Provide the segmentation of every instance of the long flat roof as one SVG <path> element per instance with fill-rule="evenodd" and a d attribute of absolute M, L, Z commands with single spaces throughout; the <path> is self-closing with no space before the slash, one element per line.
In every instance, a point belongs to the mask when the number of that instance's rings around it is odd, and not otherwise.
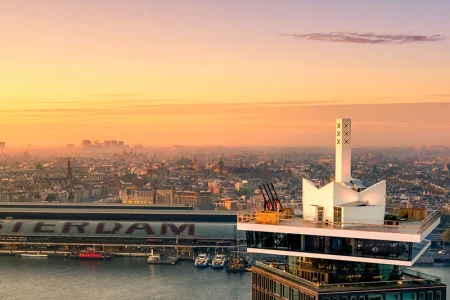
<path fill-rule="evenodd" d="M 164 209 L 161 207 L 155 210 L 140 206 L 134 206 L 131 210 L 129 205 L 119 205 L 111 206 L 107 205 L 95 206 L 95 209 L 90 209 L 91 205 L 85 206 L 84 203 L 82 207 L 77 207 L 74 205 L 59 205 L 55 206 L 45 205 L 0 205 L 0 219 L 51 220 L 88 220 L 92 221 L 99 220 L 112 221 L 110 220 L 121 221 L 161 221 L 184 222 L 217 222 L 236 223 L 237 219 L 236 212 L 230 211 L 190 210 Z"/>
<path fill-rule="evenodd" d="M 70 203 L 48 202 L 22 202 L 24 203 L 14 202 L 9 203 L 7 202 L 0 202 L 0 209 L 5 208 L 50 208 L 61 209 L 68 208 L 81 210 L 82 209 L 96 210 L 108 208 L 109 209 L 134 210 L 144 209 L 147 210 L 193 210 L 192 206 L 181 205 L 177 204 L 171 205 L 154 204 L 150 205 L 138 205 L 134 204 L 132 205 L 117 203 Z"/>

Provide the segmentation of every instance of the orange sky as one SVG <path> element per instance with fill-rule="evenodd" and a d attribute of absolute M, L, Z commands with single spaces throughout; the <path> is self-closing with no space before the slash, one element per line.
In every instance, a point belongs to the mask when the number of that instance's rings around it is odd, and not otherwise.
<path fill-rule="evenodd" d="M 363 5 L 354 0 L 337 6 L 332 1 L 315 4 L 308 1 L 295 3 L 290 1 L 247 3 L 236 1 L 223 2 L 169 1 L 151 3 L 147 1 L 82 1 L 75 5 L 72 1 L 39 1 L 39 3 L 18 0 L 0 2 L 0 35 L 1 39 L 0 72 L 0 140 L 12 146 L 79 144 L 81 139 L 102 140 L 112 139 L 123 140 L 131 144 L 140 141 L 148 145 L 184 144 L 189 145 L 286 145 L 305 146 L 328 145 L 332 139 L 334 118 L 350 117 L 354 120 L 355 145 L 367 146 L 376 145 L 449 144 L 450 60 L 449 25 L 450 5 L 444 2 L 426 3 L 421 2 L 384 4 L 376 1 Z M 340 42 L 330 41 L 330 35 L 310 37 L 316 33 L 347 32 Z M 371 35 L 363 33 L 376 33 L 374 43 Z M 407 103 L 402 105 L 385 105 L 388 103 Z M 363 41 L 369 36 L 371 43 Z"/>

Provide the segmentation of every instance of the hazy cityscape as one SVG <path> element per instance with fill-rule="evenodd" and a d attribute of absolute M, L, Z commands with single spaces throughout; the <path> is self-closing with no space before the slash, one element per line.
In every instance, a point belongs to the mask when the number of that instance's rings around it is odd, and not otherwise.
<path fill-rule="evenodd" d="M 115 300 L 227 299 L 237 300 L 447 300 L 450 279 L 450 2 L 437 0 L 386 1 L 282 0 L 277 1 L 119 0 L 0 0 L 0 300 Z"/>
<path fill-rule="evenodd" d="M 1 155 L 0 174 L 0 202 L 51 202 L 90 203 L 95 202 L 133 204 L 189 205 L 195 209 L 208 210 L 226 209 L 235 211 L 261 204 L 262 200 L 258 186 L 262 182 L 273 182 L 282 201 L 297 206 L 301 204 L 301 178 L 308 178 L 321 187 L 333 180 L 334 166 L 334 148 L 268 148 L 264 149 L 215 147 L 205 148 L 185 147 L 178 145 L 165 148 L 145 148 L 141 146 L 130 147 L 119 141 L 87 144 L 84 140 L 78 147 L 69 145 L 64 149 L 56 149 L 48 151 L 28 150 L 21 153 L 9 153 L 5 147 Z M 369 185 L 387 179 L 387 203 L 394 207 L 408 202 L 433 208 L 446 205 L 450 190 L 450 149 L 445 146 L 434 145 L 428 146 L 401 148 L 366 148 L 354 149 L 352 160 L 352 175 Z"/>

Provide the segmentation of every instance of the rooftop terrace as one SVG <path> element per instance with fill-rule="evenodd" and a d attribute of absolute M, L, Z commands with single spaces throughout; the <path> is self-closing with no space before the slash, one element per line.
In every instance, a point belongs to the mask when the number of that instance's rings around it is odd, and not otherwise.
<path fill-rule="evenodd" d="M 290 233 L 319 234 L 326 236 L 355 237 L 367 238 L 367 232 L 379 233 L 379 239 L 384 239 L 388 233 L 392 240 L 418 242 L 422 241 L 440 222 L 440 211 L 438 208 L 421 221 L 417 220 L 403 220 L 396 221 L 386 220 L 383 224 L 367 219 L 355 220 L 357 219 L 347 220 L 345 219 L 341 222 L 318 221 L 313 218 L 294 216 L 285 216 L 279 215 L 274 212 L 275 220 L 273 218 L 266 222 L 269 219 L 261 218 L 257 219 L 257 210 L 240 211 L 237 215 L 238 225 L 239 230 L 275 232 Z M 375 240 L 377 235 L 373 235 Z"/>

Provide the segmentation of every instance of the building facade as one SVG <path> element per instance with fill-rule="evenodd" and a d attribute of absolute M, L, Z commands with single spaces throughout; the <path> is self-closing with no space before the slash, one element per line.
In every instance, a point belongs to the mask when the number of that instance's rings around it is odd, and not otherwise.
<path fill-rule="evenodd" d="M 204 210 L 211 210 L 213 205 L 213 195 L 209 192 L 182 191 L 175 191 L 174 198 L 174 204 L 184 205 L 191 206 L 195 209 Z"/>
<path fill-rule="evenodd" d="M 175 194 L 174 190 L 170 189 L 165 190 L 159 189 L 156 192 L 154 203 L 157 204 L 171 205 L 174 204 L 174 194 Z"/>
<path fill-rule="evenodd" d="M 394 219 L 385 220 L 386 198 L 386 182 L 382 181 L 366 188 L 361 181 L 351 177 L 351 119 L 337 119 L 336 124 L 335 140 L 336 152 L 335 180 L 320 188 L 307 179 L 303 179 L 303 216 L 297 218 L 289 208 L 279 208 L 270 210 L 241 212 L 238 216 L 238 230 L 246 231 L 247 251 L 252 253 L 287 256 L 285 264 L 277 265 L 258 262 L 252 268 L 252 299 L 345 300 L 441 300 L 446 298 L 446 287 L 439 278 L 410 270 L 405 267 L 411 267 L 431 244 L 427 237 L 440 221 L 440 211 L 413 213 Z"/>

